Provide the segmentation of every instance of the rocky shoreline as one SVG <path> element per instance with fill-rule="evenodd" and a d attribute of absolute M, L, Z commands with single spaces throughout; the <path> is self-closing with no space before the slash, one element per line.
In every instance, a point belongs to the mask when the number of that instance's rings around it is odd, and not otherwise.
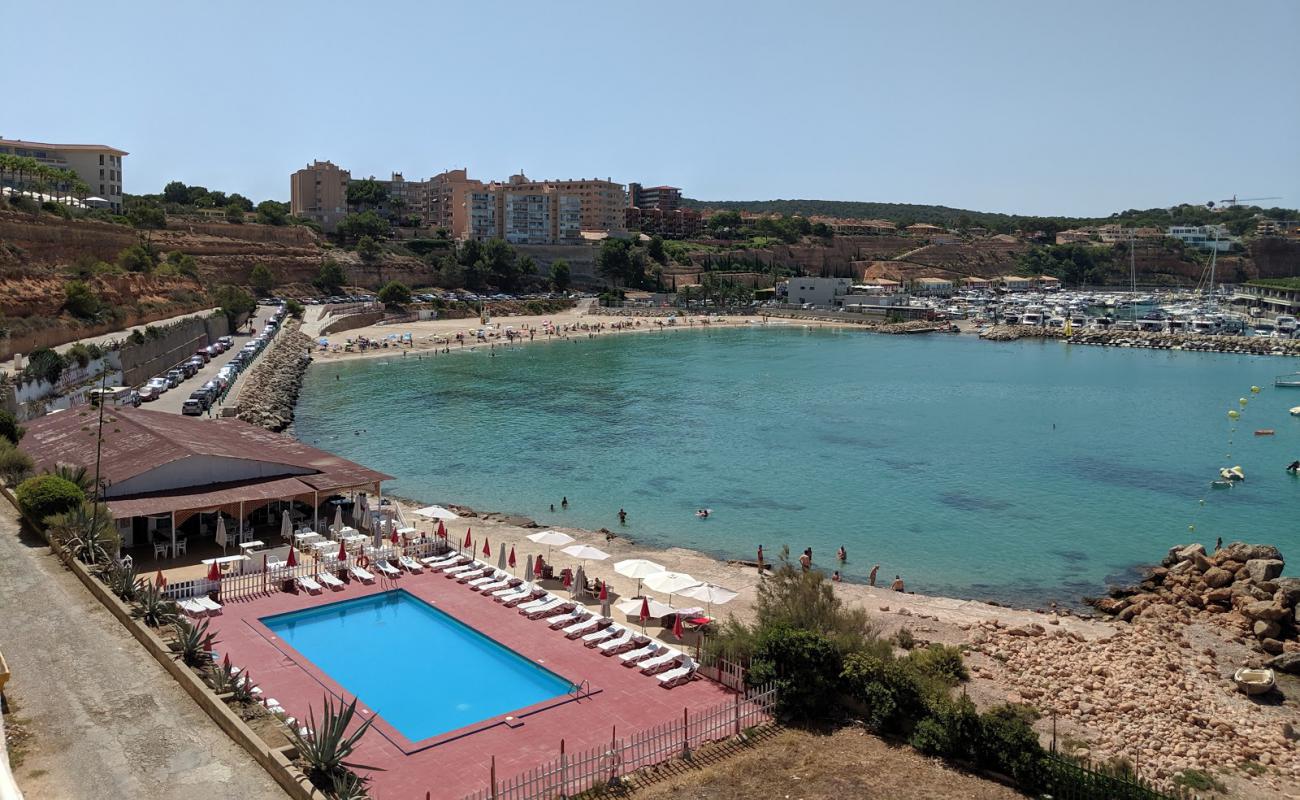
<path fill-rule="evenodd" d="M 1238 641 L 1249 645 L 1270 658 L 1266 665 L 1300 675 L 1300 578 L 1281 576 L 1286 561 L 1275 546 L 1235 542 L 1210 554 L 1202 544 L 1181 545 L 1171 549 L 1159 567 L 1152 568 L 1139 585 L 1115 590 L 1107 597 L 1089 599 L 1090 605 L 1127 623 L 1143 616 L 1174 616 L 1188 622 L 1197 617 L 1227 628 Z"/>
<path fill-rule="evenodd" d="M 306 370 L 311 360 L 308 354 L 312 339 L 299 331 L 300 323 L 292 322 L 276 337 L 259 363 L 248 376 L 239 396 L 237 419 L 277 432 L 282 431 L 292 423 L 296 404 Z"/>
<path fill-rule="evenodd" d="M 1255 355 L 1300 356 L 1300 340 L 1269 339 L 1271 338 L 1112 330 L 1106 331 L 1079 331 L 1067 337 L 1062 329 L 1020 325 L 995 325 L 981 332 L 979 338 L 991 341 L 1012 341 L 1024 338 L 1059 339 L 1072 344 L 1200 352 L 1212 352 Z"/>

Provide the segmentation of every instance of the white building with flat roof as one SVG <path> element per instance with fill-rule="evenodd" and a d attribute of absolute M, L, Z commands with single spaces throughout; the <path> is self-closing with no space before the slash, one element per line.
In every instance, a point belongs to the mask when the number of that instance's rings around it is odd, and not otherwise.
<path fill-rule="evenodd" d="M 787 303 L 802 305 L 809 304 L 820 306 L 837 306 L 840 298 L 852 291 L 852 278 L 793 277 L 788 280 Z"/>
<path fill-rule="evenodd" d="M 1221 253 L 1230 250 L 1236 241 L 1222 226 L 1213 225 L 1203 226 L 1170 226 L 1166 232 L 1169 237 L 1181 240 L 1185 245 L 1207 251 L 1216 250 Z"/>
<path fill-rule="evenodd" d="M 119 214 L 123 208 L 123 159 L 128 153 L 122 150 L 104 145 L 90 144 L 58 144 L 0 138 L 0 154 L 31 158 L 42 164 L 72 171 L 90 187 L 91 196 L 101 198 L 105 204 L 91 203 L 87 205 L 105 205 Z"/>

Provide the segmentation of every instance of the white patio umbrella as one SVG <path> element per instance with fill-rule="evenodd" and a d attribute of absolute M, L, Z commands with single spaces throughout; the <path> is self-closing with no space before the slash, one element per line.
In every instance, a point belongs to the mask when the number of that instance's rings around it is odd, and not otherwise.
<path fill-rule="evenodd" d="M 615 564 L 614 568 L 617 573 L 637 580 L 637 591 L 636 596 L 640 596 L 642 579 L 650 575 L 666 571 L 665 567 L 655 562 L 644 559 L 626 559 Z"/>
<path fill-rule="evenodd" d="M 284 541 L 292 541 L 292 525 L 289 514 L 287 509 L 282 512 L 281 536 Z"/>
<path fill-rule="evenodd" d="M 724 604 L 736 598 L 739 594 L 732 590 L 710 583 L 702 583 L 696 586 L 687 587 L 679 592 L 683 597 L 704 601 L 709 605 L 709 614 L 711 617 L 711 605 L 715 603 Z"/>
<path fill-rule="evenodd" d="M 669 594 L 670 603 L 673 594 L 691 586 L 697 585 L 701 582 L 688 574 L 669 571 L 664 571 L 647 576 L 644 580 L 644 585 L 649 589 Z"/>
<path fill-rule="evenodd" d="M 648 606 L 648 617 L 656 620 L 676 611 L 673 607 L 651 598 L 632 598 L 621 602 L 614 606 L 631 618 L 638 619 L 644 632 L 645 624 L 640 619 L 641 611 Z"/>
<path fill-rule="evenodd" d="M 215 538 L 216 543 L 225 551 L 228 545 L 228 538 L 224 522 L 224 518 L 219 512 L 216 529 Z"/>
<path fill-rule="evenodd" d="M 532 542 L 548 545 L 547 560 L 550 561 L 551 549 L 552 546 L 561 546 L 569 544 L 575 541 L 573 537 L 558 531 L 549 530 L 531 534 L 526 537 Z"/>
<path fill-rule="evenodd" d="M 585 560 L 594 560 L 598 561 L 607 559 L 610 555 L 602 551 L 597 548 L 582 544 L 576 544 L 564 548 L 562 552 L 582 561 L 585 567 Z"/>
<path fill-rule="evenodd" d="M 432 505 L 418 509 L 414 512 L 416 515 L 433 520 L 454 520 L 460 518 L 457 514 L 439 505 Z"/>

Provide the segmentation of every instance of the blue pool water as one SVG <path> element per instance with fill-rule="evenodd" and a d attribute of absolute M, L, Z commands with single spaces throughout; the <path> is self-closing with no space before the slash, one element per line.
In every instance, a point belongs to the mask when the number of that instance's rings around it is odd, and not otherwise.
<path fill-rule="evenodd" d="M 572 687 L 565 679 L 526 659 L 403 590 L 397 590 L 260 619 L 264 625 L 414 743 L 563 695 Z"/>
<path fill-rule="evenodd" d="M 385 490 L 427 502 L 452 502 L 529 516 L 544 525 L 609 528 L 650 546 L 684 546 L 730 558 L 751 558 L 760 542 L 770 556 L 784 543 L 796 553 L 811 545 L 816 563 L 832 569 L 837 546 L 848 549 L 847 580 L 862 580 L 877 562 L 887 582 L 899 573 L 915 591 L 1036 604 L 1051 600 L 1075 603 L 1181 542 L 1242 539 L 1275 544 L 1297 564 L 1300 557 L 1300 481 L 1283 469 L 1300 455 L 1300 421 L 1286 412 L 1300 402 L 1300 390 L 1273 389 L 1273 376 L 1300 368 L 1294 359 L 1076 346 L 1037 341 L 990 343 L 967 336 L 883 336 L 857 331 L 768 326 L 611 336 L 428 357 L 385 358 L 316 366 L 308 371 L 294 430 L 301 439 L 398 477 Z M 1209 490 L 1220 466 L 1242 464 L 1248 480 L 1230 491 Z M 1254 384 L 1264 388 L 1246 407 L 1235 435 L 1226 414 Z M 1255 428 L 1275 428 L 1277 436 L 1253 437 Z M 615 516 L 621 506 L 630 514 L 623 529 Z M 707 521 L 694 517 L 701 506 L 714 510 Z"/>

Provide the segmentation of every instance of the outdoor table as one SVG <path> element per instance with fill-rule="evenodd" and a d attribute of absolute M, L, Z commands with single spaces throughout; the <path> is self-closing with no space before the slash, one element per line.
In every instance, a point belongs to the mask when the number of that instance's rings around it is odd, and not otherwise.
<path fill-rule="evenodd" d="M 324 538 L 319 533 L 313 532 L 304 532 L 300 533 L 294 534 L 294 539 L 301 544 L 306 545 Z"/>
<path fill-rule="evenodd" d="M 248 556 L 242 555 L 226 556 L 202 560 L 201 563 L 205 565 L 217 564 L 222 571 L 226 571 L 233 569 L 233 565 L 237 562 L 246 560 L 250 560 Z"/>
<path fill-rule="evenodd" d="M 238 545 L 241 551 L 245 554 L 255 549 L 263 546 L 265 544 L 260 540 L 251 540 L 253 541 L 243 542 Z"/>

